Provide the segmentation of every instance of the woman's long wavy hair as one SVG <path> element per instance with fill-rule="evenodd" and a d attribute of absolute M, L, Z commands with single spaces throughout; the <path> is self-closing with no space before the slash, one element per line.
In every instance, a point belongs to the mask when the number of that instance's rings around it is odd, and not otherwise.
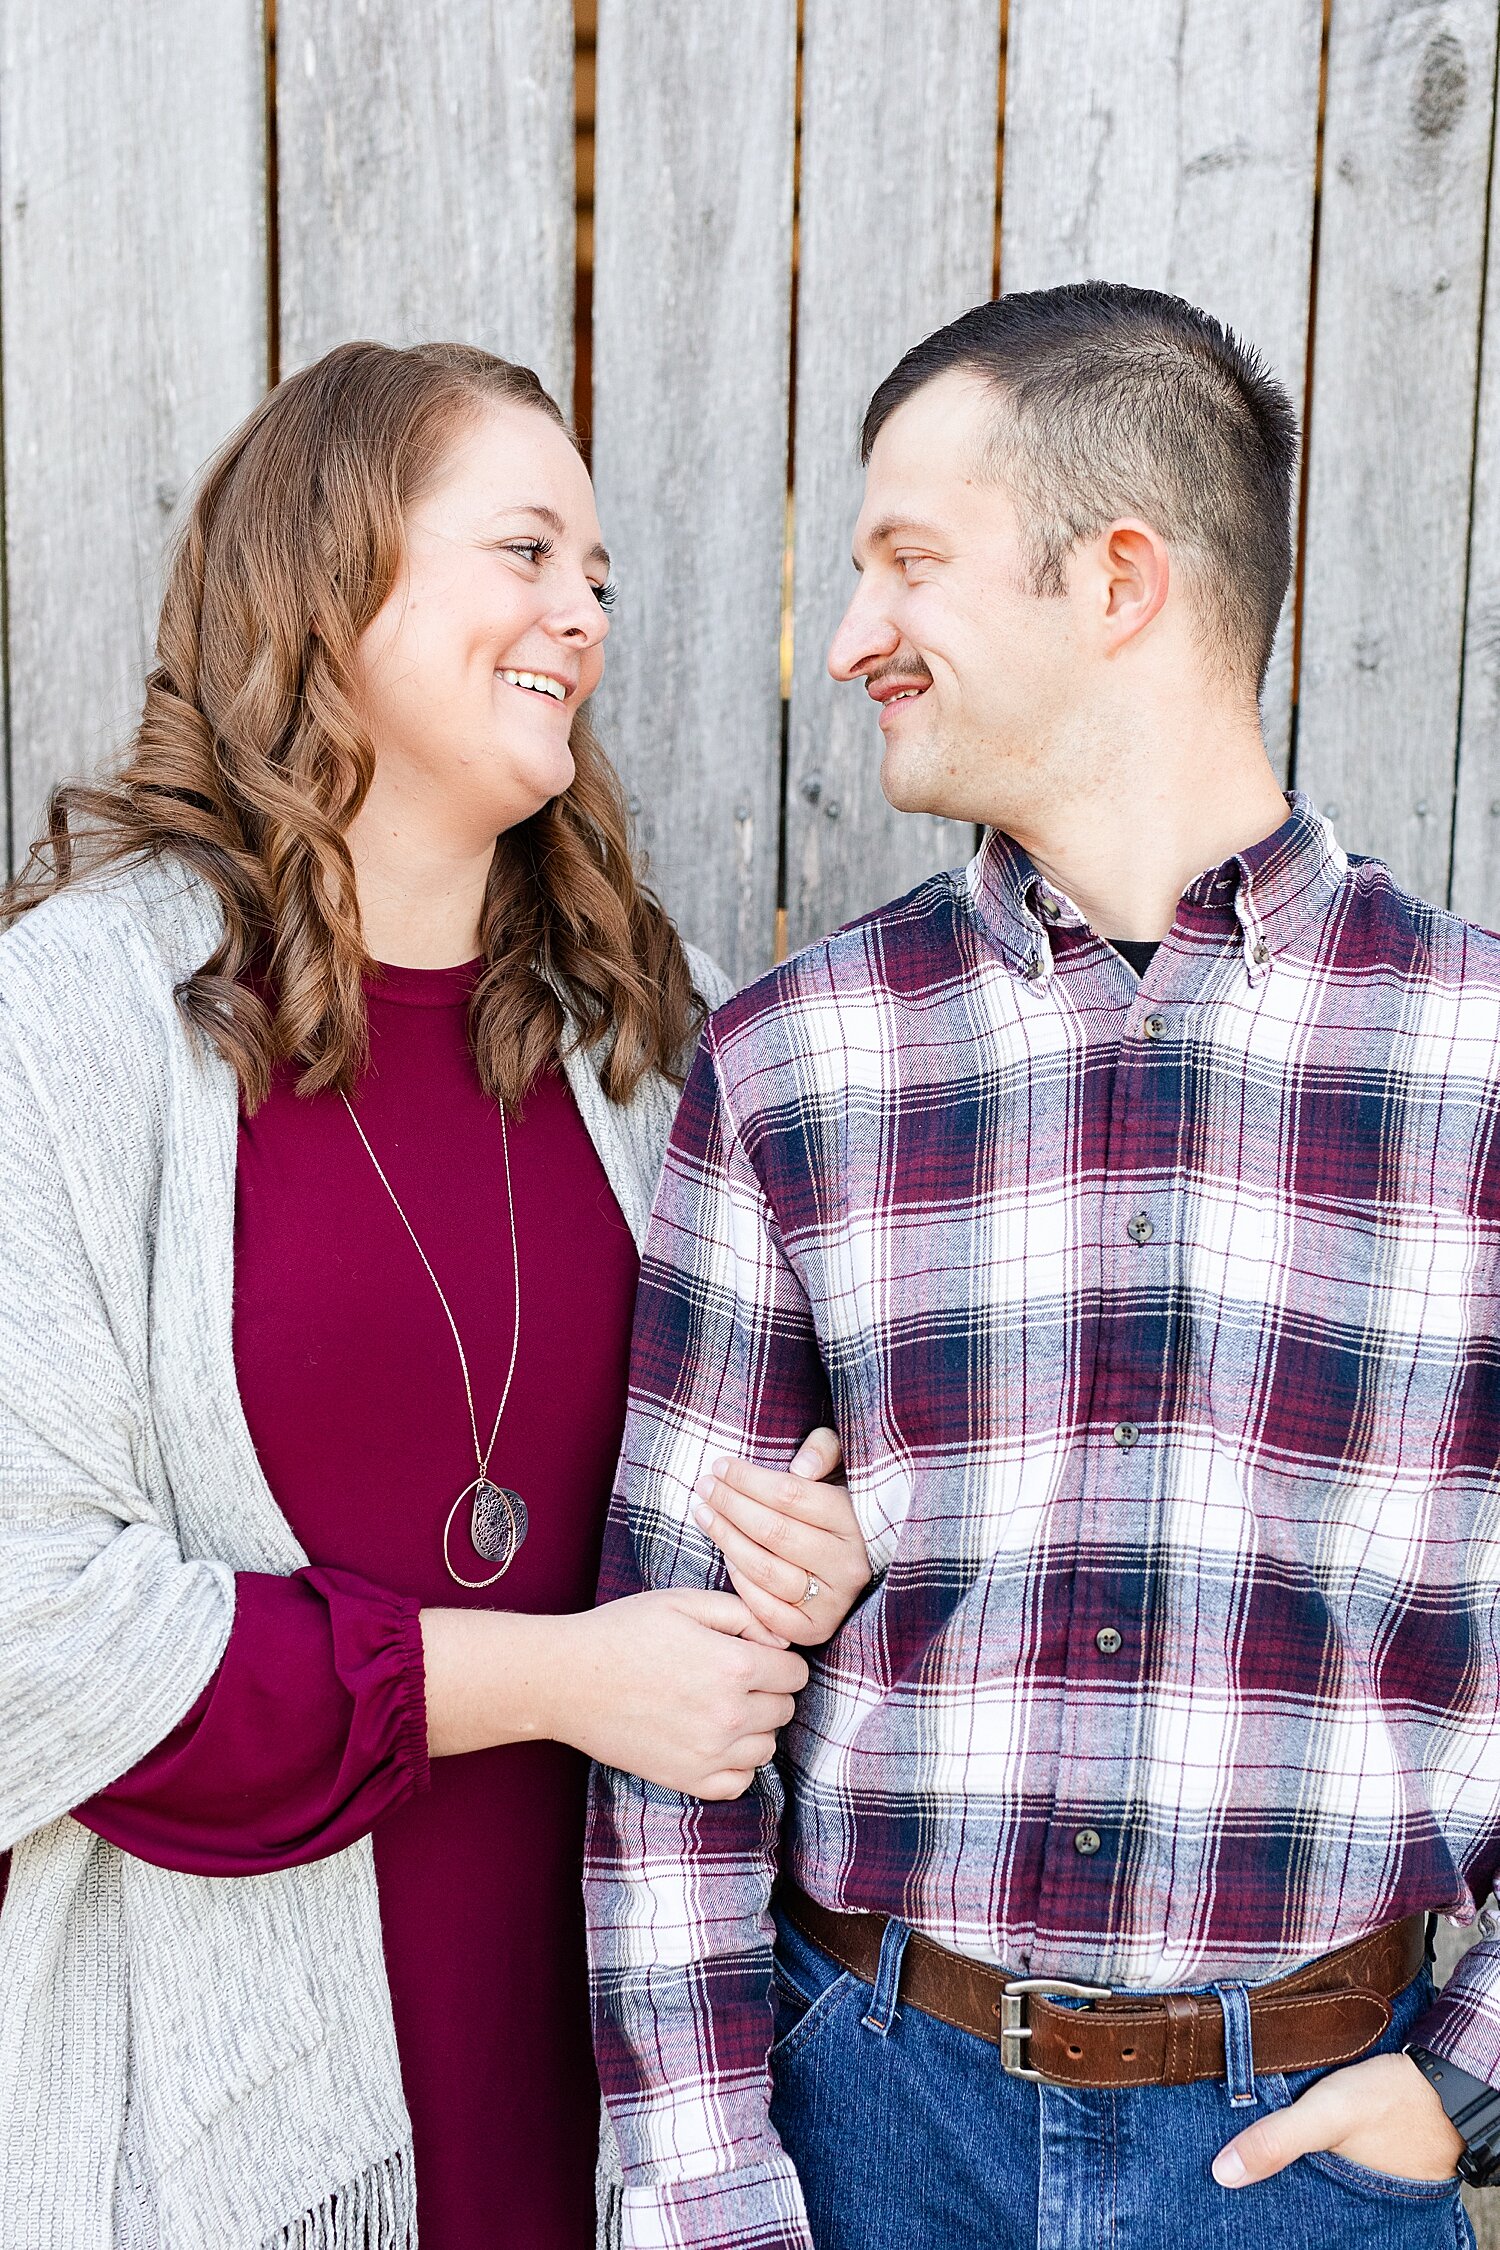
<path fill-rule="evenodd" d="M 178 992 L 179 1005 L 235 1071 L 248 1109 L 264 1099 L 275 1064 L 297 1065 L 299 1092 L 353 1088 L 368 1056 L 363 980 L 369 971 L 346 832 L 371 786 L 375 752 L 355 712 L 355 644 L 383 604 L 403 563 L 405 515 L 438 471 L 456 432 L 491 401 L 527 407 L 568 425 L 532 372 L 465 345 L 339 347 L 271 392 L 207 466 L 171 561 L 143 714 L 114 778 L 60 785 L 49 800 L 47 832 L 0 903 L 8 921 L 79 877 L 139 856 L 176 855 L 208 881 L 223 907 L 224 937 Z M 609 1098 L 623 1104 L 652 1069 L 676 1080 L 704 1012 L 673 924 L 636 876 L 622 787 L 581 712 L 570 730 L 576 776 L 566 791 L 498 840 L 481 917 L 482 970 L 469 1012 L 470 1039 L 484 1087 L 511 1110 L 568 1040 L 603 1048 L 600 1075 Z"/>

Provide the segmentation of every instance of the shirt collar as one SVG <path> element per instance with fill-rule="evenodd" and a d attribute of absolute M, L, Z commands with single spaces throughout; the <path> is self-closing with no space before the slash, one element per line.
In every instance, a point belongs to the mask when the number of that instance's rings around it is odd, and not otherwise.
<path fill-rule="evenodd" d="M 1276 956 L 1306 927 L 1321 921 L 1349 866 L 1326 820 L 1302 792 L 1288 793 L 1289 816 L 1272 835 L 1199 875 L 1183 894 L 1176 921 L 1204 933 L 1236 925 L 1248 982 L 1258 985 L 1272 970 Z M 1043 984 L 1053 970 L 1052 933 L 1088 925 L 1071 899 L 1043 879 L 1021 846 L 1000 830 L 990 829 L 966 874 L 973 910 L 1015 975 Z"/>

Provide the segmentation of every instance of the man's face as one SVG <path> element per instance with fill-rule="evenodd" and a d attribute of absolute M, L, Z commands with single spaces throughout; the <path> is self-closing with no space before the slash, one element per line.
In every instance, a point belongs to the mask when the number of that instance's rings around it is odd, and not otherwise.
<path fill-rule="evenodd" d="M 877 703 L 884 742 L 881 787 L 894 807 L 1011 827 L 1062 778 L 1055 769 L 1062 725 L 1078 700 L 1086 659 L 1073 599 L 1035 594 L 1017 515 L 1007 490 L 979 470 L 998 404 L 972 375 L 952 371 L 925 385 L 890 416 L 875 442 L 853 545 L 860 581 L 830 649 L 829 669 L 840 681 L 862 680 Z"/>

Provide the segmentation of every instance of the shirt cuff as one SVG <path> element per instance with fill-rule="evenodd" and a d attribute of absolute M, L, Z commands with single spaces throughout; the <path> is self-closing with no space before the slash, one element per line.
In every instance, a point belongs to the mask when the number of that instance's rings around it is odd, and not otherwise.
<path fill-rule="evenodd" d="M 1491 2086 L 1500 2086 L 1500 1941 L 1483 1940 L 1463 1955 L 1432 2005 L 1412 2029 L 1409 2044 L 1425 2048 Z"/>
<path fill-rule="evenodd" d="M 814 2250 L 800 2183 L 789 2158 L 780 2155 L 764 2162 L 697 2178 L 656 2185 L 626 2185 L 621 2192 L 621 2250 Z"/>

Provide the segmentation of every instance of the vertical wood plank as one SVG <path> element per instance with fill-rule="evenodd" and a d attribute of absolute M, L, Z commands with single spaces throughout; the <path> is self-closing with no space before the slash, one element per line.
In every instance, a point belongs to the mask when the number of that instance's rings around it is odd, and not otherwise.
<path fill-rule="evenodd" d="M 198 466 L 259 395 L 265 383 L 265 65 L 259 0 L 156 0 L 148 7 L 122 7 L 109 0 L 10 0 L 0 16 L 0 289 L 4 312 L 4 415 L 14 851 L 19 860 L 39 827 L 47 789 L 119 748 L 138 713 L 159 604 L 161 557 L 177 504 Z"/>
<path fill-rule="evenodd" d="M 573 10 L 568 0 L 446 0 L 440 9 L 413 8 L 400 0 L 278 0 L 278 141 L 283 371 L 306 364 L 339 342 L 362 336 L 396 344 L 436 340 L 468 341 L 533 367 L 567 413 L 571 410 L 574 228 L 573 183 Z"/>
<path fill-rule="evenodd" d="M 1448 896 L 1486 195 L 1493 117 L 1497 17 L 1493 0 L 1338 0 L 1330 40 L 1321 252 L 1309 445 L 1308 521 L 1298 779 L 1330 813 L 1346 846 L 1383 857 L 1410 888 L 1440 902 Z"/>
<path fill-rule="evenodd" d="M 917 39 L 902 0 L 806 0 L 795 451 L 794 653 L 786 810 L 788 936 L 798 946 L 969 855 L 974 837 L 967 825 L 893 812 L 879 789 L 880 738 L 867 697 L 828 678 L 825 654 L 853 586 L 848 543 L 862 495 L 857 433 L 871 392 L 910 344 L 991 293 L 1000 18 L 996 0 L 928 0 Z"/>
<path fill-rule="evenodd" d="M 1500 132 L 1492 128 L 1488 255 L 1468 569 L 1452 898 L 1454 910 L 1488 927 L 1500 927 Z"/>
<path fill-rule="evenodd" d="M 773 943 L 778 840 L 780 699 L 778 646 L 785 508 L 796 18 L 795 0 L 763 0 L 753 9 L 711 0 L 599 0 L 597 68 L 593 462 L 605 537 L 615 558 L 621 593 L 598 710 L 601 733 L 633 793 L 652 881 L 688 936 L 711 950 L 740 979 L 768 963 Z"/>
<path fill-rule="evenodd" d="M 1010 0 L 1001 274 L 1006 292 L 1095 277 L 1172 291 L 1216 314 L 1262 351 L 1300 407 L 1304 391 L 1315 190 L 1322 0 L 1144 0 L 1126 9 L 1109 0 Z M 1272 759 L 1286 772 L 1290 734 L 1292 615 L 1287 602 L 1263 699 L 1263 724 Z"/>

